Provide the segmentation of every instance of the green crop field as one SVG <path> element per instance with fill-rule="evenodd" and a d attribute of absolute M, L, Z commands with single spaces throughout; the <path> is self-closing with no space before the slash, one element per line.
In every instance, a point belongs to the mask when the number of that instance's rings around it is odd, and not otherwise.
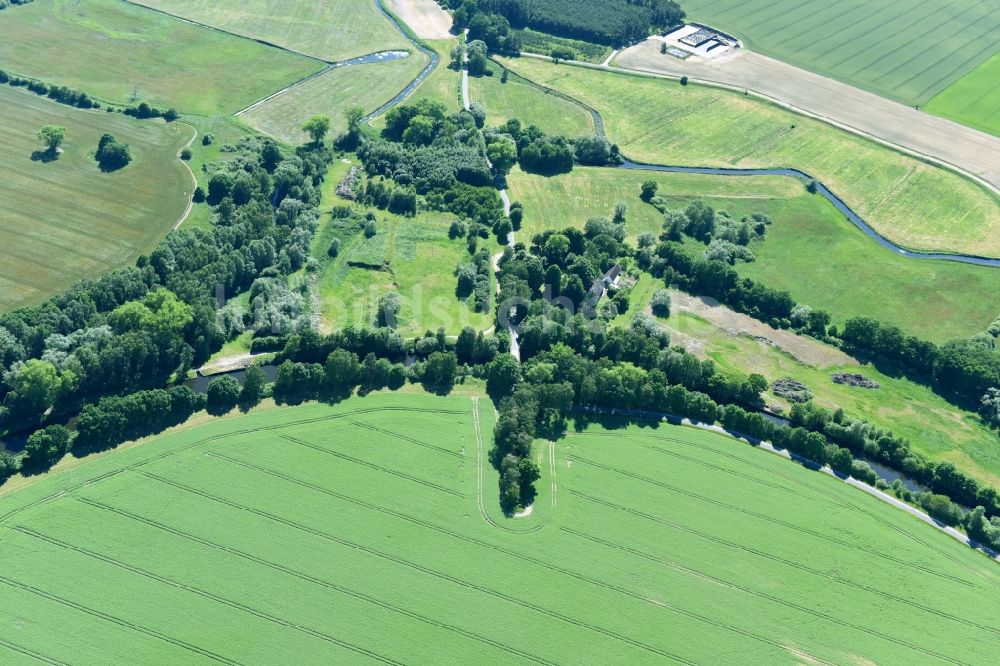
<path fill-rule="evenodd" d="M 595 107 L 602 114 L 609 136 L 628 157 L 639 161 L 698 166 L 793 167 L 811 174 L 829 187 L 880 233 L 906 248 L 1000 256 L 1000 198 L 959 175 L 922 162 L 829 125 L 735 93 L 710 88 L 605 72 L 523 58 L 504 60 L 505 64 L 533 81 L 559 89 Z"/>
<path fill-rule="evenodd" d="M 996 317 L 1000 308 L 992 294 L 1000 293 L 1000 269 L 951 262 L 908 259 L 881 247 L 855 227 L 822 197 L 808 194 L 797 179 L 781 177 L 741 177 L 662 173 L 577 167 L 570 173 L 551 178 L 531 175 L 515 169 L 508 178 L 511 197 L 523 202 L 525 215 L 522 227 L 525 239 L 546 229 L 573 226 L 581 227 L 591 217 L 610 217 L 618 200 L 628 204 L 626 228 L 633 241 L 641 232 L 661 233 L 662 217 L 657 209 L 638 198 L 643 180 L 657 181 L 659 195 L 665 197 L 672 208 L 683 208 L 699 197 L 718 210 L 726 210 L 737 219 L 759 211 L 775 219 L 764 242 L 750 246 L 758 259 L 753 263 L 736 265 L 740 273 L 771 287 L 789 291 L 797 301 L 831 312 L 837 324 L 857 315 L 873 316 L 935 343 L 980 334 Z M 692 246 L 692 251 L 701 252 L 700 246 Z"/>
<path fill-rule="evenodd" d="M 1000 15 L 994 3 L 966 0 L 937 4 L 913 0 L 874 3 L 864 0 L 843 0 L 833 3 L 822 0 L 775 0 L 768 2 L 749 3 L 741 0 L 687 0 L 683 6 L 691 18 L 731 32 L 743 39 L 749 48 L 911 105 L 922 104 L 1000 49 Z"/>
<path fill-rule="evenodd" d="M 311 0 L 195 0 L 133 0 L 140 4 L 183 18 L 255 39 L 259 39 L 304 54 L 330 61 L 339 61 L 384 50 L 409 48 L 410 44 L 388 19 L 377 9 L 373 0 L 326 0 L 322 3 Z"/>
<path fill-rule="evenodd" d="M 994 563 L 922 523 L 837 481 L 715 433 L 671 426 L 604 430 L 592 425 L 553 444 L 535 444 L 544 471 L 535 514 L 520 521 L 501 518 L 491 504 L 497 477 L 485 463 L 494 408 L 484 400 L 381 393 L 332 406 L 308 405 L 210 422 L 72 465 L 0 497 L 0 622 L 11 629 L 0 643 L 4 661 L 34 657 L 59 662 L 257 663 L 432 662 L 467 663 L 560 663 L 590 660 L 624 663 L 790 663 L 989 662 L 996 644 L 1000 575 Z"/>
<path fill-rule="evenodd" d="M 0 125 L 0 180 L 3 194 L 0 200 L 0 244 L 4 249 L 0 269 L 0 312 L 38 302 L 63 290 L 80 278 L 97 276 L 110 269 L 132 263 L 138 255 L 150 251 L 182 216 L 193 188 L 190 174 L 176 154 L 194 136 L 194 129 L 182 123 L 167 124 L 159 121 L 137 121 L 119 114 L 74 109 L 10 86 L 0 86 L 0 106 L 5 120 Z M 122 170 L 103 174 L 93 156 L 103 133 L 110 133 L 130 146 L 133 162 Z M 43 149 L 35 134 L 45 124 L 66 127 L 64 151 L 55 162 L 32 158 Z"/>
<path fill-rule="evenodd" d="M 925 106 L 924 110 L 956 121 L 995 135 L 1000 136 L 1000 88 L 997 84 L 1000 79 L 1000 53 L 997 53 L 978 67 L 956 81 L 936 96 Z"/>
<path fill-rule="evenodd" d="M 143 101 L 162 107 L 175 107 L 184 113 L 208 115 L 233 113 L 302 78 L 322 69 L 322 63 L 246 39 L 205 28 L 118 0 L 39 0 L 5 13 L 0 24 L 0 69 L 81 90 L 102 101 L 125 105 Z"/>
<path fill-rule="evenodd" d="M 335 136 L 346 129 L 344 111 L 353 106 L 360 106 L 368 113 L 373 112 L 401 92 L 428 65 L 429 57 L 416 50 L 411 56 L 399 61 L 338 67 L 300 84 L 239 114 L 239 118 L 256 129 L 291 144 L 306 143 L 309 139 L 300 126 L 313 115 L 326 115 L 332 119 L 331 134 Z"/>
<path fill-rule="evenodd" d="M 360 325 L 372 323 L 376 317 L 378 300 L 383 294 L 394 292 L 400 296 L 401 306 L 396 328 L 406 337 L 420 336 L 426 331 L 444 327 L 449 334 L 456 335 L 467 325 L 482 331 L 492 326 L 493 316 L 475 312 L 470 304 L 459 300 L 455 293 L 457 282 L 455 271 L 458 264 L 471 261 L 464 238 L 448 239 L 448 229 L 454 215 L 425 212 L 412 219 L 381 211 L 377 211 L 379 232 L 369 240 L 361 234 L 344 236 L 326 220 L 314 240 L 313 256 L 320 264 L 316 286 L 319 299 L 318 307 L 325 330 L 333 330 L 353 324 Z M 334 237 L 341 237 L 343 244 L 339 254 L 334 260 L 327 257 L 327 250 Z M 342 179 L 330 176 L 330 188 Z M 331 201 L 336 196 L 328 193 L 327 203 L 347 203 Z"/>
<path fill-rule="evenodd" d="M 516 76 L 510 76 L 506 84 L 500 82 L 501 73 L 497 70 L 492 77 L 469 77 L 470 100 L 481 104 L 487 110 L 487 125 L 500 125 L 512 118 L 517 118 L 524 125 L 535 125 L 547 133 L 563 135 L 572 138 L 593 134 L 594 126 L 590 114 L 581 107 L 535 87 Z"/>

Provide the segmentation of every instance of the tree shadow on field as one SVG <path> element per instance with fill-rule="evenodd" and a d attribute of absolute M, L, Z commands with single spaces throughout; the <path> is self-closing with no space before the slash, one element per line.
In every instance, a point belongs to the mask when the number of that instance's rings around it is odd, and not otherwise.
<path fill-rule="evenodd" d="M 32 152 L 31 156 L 31 160 L 36 162 L 49 163 L 59 159 L 59 153 L 46 150 L 37 150 Z"/>

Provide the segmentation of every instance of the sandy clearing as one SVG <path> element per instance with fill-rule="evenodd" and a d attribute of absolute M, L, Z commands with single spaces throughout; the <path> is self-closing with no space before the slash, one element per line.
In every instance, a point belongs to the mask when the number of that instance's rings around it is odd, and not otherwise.
<path fill-rule="evenodd" d="M 674 312 L 688 313 L 698 316 L 730 334 L 748 336 L 788 353 L 801 362 L 815 367 L 850 366 L 860 365 L 856 359 L 835 348 L 787 330 L 776 329 L 747 315 L 736 312 L 712 299 L 693 296 L 677 290 L 671 290 L 672 308 Z M 700 343 L 680 329 L 676 331 L 681 336 L 678 342 L 685 346 L 692 345 L 691 352 L 699 356 Z"/>
<path fill-rule="evenodd" d="M 1000 139 L 946 119 L 940 118 L 837 81 L 744 49 L 710 61 L 684 61 L 659 53 L 660 41 L 652 39 L 625 50 L 616 57 L 614 65 L 621 68 L 676 77 L 687 76 L 694 80 L 752 91 L 788 107 L 850 130 L 889 143 L 936 162 L 943 163 L 975 177 L 995 190 L 1000 191 Z"/>
<path fill-rule="evenodd" d="M 426 39 L 447 39 L 453 36 L 450 32 L 452 24 L 451 16 L 445 11 L 433 0 L 386 0 L 390 10 L 398 16 L 420 37 Z"/>

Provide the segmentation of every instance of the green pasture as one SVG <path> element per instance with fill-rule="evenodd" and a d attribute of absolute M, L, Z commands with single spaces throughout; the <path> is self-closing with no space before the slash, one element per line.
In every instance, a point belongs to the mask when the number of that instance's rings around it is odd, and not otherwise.
<path fill-rule="evenodd" d="M 838 481 L 717 434 L 673 426 L 604 428 L 583 424 L 553 445 L 534 443 L 545 473 L 531 517 L 510 520 L 485 507 L 495 494 L 496 474 L 485 461 L 494 409 L 485 399 L 380 393 L 332 406 L 314 404 L 204 422 L 130 448 L 69 464 L 0 498 L 0 622 L 17 629 L 4 635 L 4 655 L 40 655 L 59 662 L 282 663 L 396 662 L 506 663 L 594 661 L 628 663 L 716 663 L 719 659 L 763 663 L 988 662 L 995 646 L 999 575 L 995 564 L 926 525 Z"/>
<path fill-rule="evenodd" d="M 448 228 L 455 216 L 443 213 L 422 212 L 412 219 L 376 210 L 378 232 L 370 239 L 359 233 L 344 233 L 326 215 L 313 243 L 313 256 L 320 263 L 314 288 L 319 298 L 318 307 L 324 329 L 331 330 L 375 322 L 379 297 L 394 291 L 401 298 L 401 310 L 397 318 L 397 330 L 406 337 L 420 336 L 426 331 L 444 327 L 449 334 L 456 335 L 467 325 L 481 331 L 491 327 L 493 318 L 489 313 L 476 313 L 470 303 L 459 300 L 455 293 L 457 282 L 455 272 L 457 265 L 471 260 L 464 238 L 448 239 Z M 333 169 L 342 172 L 328 176 L 329 185 L 324 195 L 324 205 L 346 204 L 332 192 L 347 173 L 347 165 L 335 164 Z M 339 255 L 331 259 L 326 253 L 334 238 L 340 238 L 342 243 Z"/>
<path fill-rule="evenodd" d="M 988 60 L 953 83 L 933 98 L 923 109 L 928 112 L 956 121 L 994 135 L 1000 136 L 1000 57 L 1000 53 L 996 53 Z"/>
<path fill-rule="evenodd" d="M 671 334 L 671 343 L 683 346 L 700 357 L 711 359 L 724 373 L 759 373 L 771 382 L 786 377 L 795 378 L 813 391 L 815 403 L 832 410 L 842 407 L 849 416 L 861 418 L 908 439 L 916 450 L 932 459 L 949 462 L 987 484 L 1000 484 L 1000 456 L 996 444 L 996 433 L 985 426 L 977 415 L 959 409 L 923 385 L 884 373 L 870 365 L 859 366 L 817 361 L 813 358 L 801 359 L 785 349 L 732 328 L 719 325 L 692 313 L 678 311 L 676 304 L 670 317 L 661 321 Z M 644 276 L 633 291 L 630 310 L 615 324 L 624 325 L 638 312 L 647 311 L 653 292 L 664 285 Z M 859 373 L 879 383 L 880 388 L 872 390 L 834 384 L 831 378 L 833 372 Z M 768 391 L 765 395 L 766 403 L 787 411 L 792 405 L 786 400 Z"/>
<path fill-rule="evenodd" d="M 214 0 L 207 2 L 200 0 L 134 0 L 139 4 L 196 22 L 251 38 L 265 41 L 287 49 L 329 61 L 340 61 L 384 50 L 409 48 L 410 44 L 385 16 L 377 9 L 373 0 L 327 0 L 321 3 L 310 0 Z"/>
<path fill-rule="evenodd" d="M 571 173 L 552 177 L 532 175 L 516 169 L 507 177 L 511 196 L 525 205 L 521 235 L 526 239 L 547 229 L 576 226 L 581 228 L 590 217 L 610 217 L 618 200 L 627 203 L 626 229 L 633 242 L 641 232 L 662 233 L 662 214 L 639 198 L 641 183 L 649 179 L 658 183 L 658 195 L 666 198 L 672 208 L 683 208 L 696 199 L 702 199 L 717 210 L 725 210 L 737 219 L 756 212 L 768 213 L 774 220 L 764 241 L 750 245 L 758 260 L 736 265 L 739 272 L 770 287 L 789 291 L 798 302 L 829 311 L 838 325 L 852 316 L 871 316 L 896 325 L 914 335 L 937 342 L 972 336 L 984 330 L 1000 313 L 1000 305 L 993 296 L 1000 291 L 1000 269 L 951 262 L 908 259 L 881 247 L 860 231 L 822 197 L 809 194 L 797 179 L 781 177 L 742 177 L 659 173 L 627 170 L 576 167 Z M 702 247 L 691 242 L 692 252 L 701 253 Z"/>
<path fill-rule="evenodd" d="M 118 0 L 39 0 L 5 13 L 0 24 L 0 69 L 86 92 L 103 102 L 129 105 L 144 101 L 162 108 L 175 107 L 183 113 L 207 115 L 233 113 L 323 68 L 322 63 L 250 40 L 205 28 Z"/>
<path fill-rule="evenodd" d="M 0 212 L 0 245 L 4 248 L 0 271 L 0 311 L 38 303 L 85 277 L 96 277 L 109 270 L 133 263 L 139 255 L 151 251 L 182 216 L 193 189 L 190 173 L 176 155 L 194 135 L 194 130 L 182 122 L 138 121 L 116 113 L 77 110 L 10 86 L 0 86 L 0 105 L 5 119 L 0 125 Z M 130 146 L 133 162 L 115 173 L 102 173 L 93 157 L 100 137 L 107 132 Z M 66 127 L 66 140 L 58 159 L 46 162 L 36 132 L 46 124 Z"/>
<path fill-rule="evenodd" d="M 402 60 L 334 68 L 289 89 L 240 114 L 239 118 L 259 131 L 291 144 L 306 143 L 309 139 L 300 126 L 313 115 L 325 115 L 331 118 L 331 137 L 347 129 L 344 113 L 349 107 L 360 106 L 368 113 L 373 112 L 401 92 L 427 66 L 428 58 L 422 52 L 414 51 L 410 56 Z"/>
<path fill-rule="evenodd" d="M 595 133 L 590 113 L 577 105 L 537 88 L 515 75 L 511 75 L 506 84 L 500 82 L 502 71 L 494 64 L 494 76 L 469 77 L 469 93 L 471 102 L 478 102 L 487 110 L 487 125 L 501 125 L 511 118 L 519 119 L 523 125 L 536 125 L 545 132 L 574 138 Z"/>
<path fill-rule="evenodd" d="M 450 52 L 458 43 L 457 38 L 448 40 L 434 40 L 427 42 L 440 58 L 433 72 L 410 94 L 405 103 L 414 103 L 423 99 L 430 99 L 444 103 L 450 112 L 457 112 L 462 108 L 461 85 L 461 71 L 449 68 L 450 58 Z"/>
<path fill-rule="evenodd" d="M 1000 199 L 967 179 L 821 122 L 733 92 L 636 76 L 631 76 L 523 58 L 504 60 L 504 64 L 533 81 L 561 90 L 595 107 L 603 116 L 609 137 L 620 146 L 624 154 L 637 161 L 697 166 L 742 167 L 795 167 L 810 174 L 828 186 L 881 234 L 910 249 L 1000 256 Z"/>
<path fill-rule="evenodd" d="M 943 4 L 909 0 L 874 3 L 864 0 L 843 0 L 834 3 L 821 0 L 776 0 L 769 2 L 750 3 L 739 0 L 687 0 L 683 5 L 690 18 L 733 33 L 750 48 L 790 63 L 912 105 L 922 104 L 1000 50 L 1000 16 L 994 4 L 977 0 L 957 0 Z"/>

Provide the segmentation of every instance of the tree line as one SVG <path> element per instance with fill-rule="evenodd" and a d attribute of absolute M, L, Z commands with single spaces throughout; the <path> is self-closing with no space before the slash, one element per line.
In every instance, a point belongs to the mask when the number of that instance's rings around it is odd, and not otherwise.
<path fill-rule="evenodd" d="M 504 25 L 519 28 L 529 28 L 559 36 L 617 46 L 621 46 L 643 40 L 655 31 L 661 31 L 681 23 L 686 15 L 674 0 L 438 0 L 445 6 L 453 10 L 454 31 L 476 28 L 478 34 L 491 30 L 501 32 Z"/>

